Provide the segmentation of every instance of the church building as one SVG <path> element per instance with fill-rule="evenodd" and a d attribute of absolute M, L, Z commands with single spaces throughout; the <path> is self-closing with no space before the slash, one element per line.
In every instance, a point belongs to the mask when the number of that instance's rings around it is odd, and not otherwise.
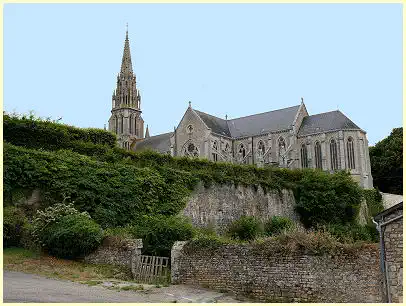
<path fill-rule="evenodd" d="M 254 164 L 260 167 L 267 165 L 292 169 L 301 168 L 316 168 L 331 172 L 345 169 L 349 171 L 354 179 L 364 188 L 373 188 L 367 138 L 366 133 L 339 110 L 313 115 L 309 114 L 302 98 L 300 104 L 285 108 L 233 119 L 224 119 L 205 113 L 193 108 L 190 102 L 181 120 L 173 132 L 150 136 L 148 131 L 143 139 L 143 121 L 141 117 L 140 96 L 136 86 L 131 64 L 131 59 L 127 31 L 121 70 L 117 80 L 117 88 L 113 95 L 113 104 L 112 115 L 109 121 L 109 130 L 117 134 L 119 145 L 125 148 L 138 151 L 147 149 L 174 156 L 183 156 L 205 158 L 215 162 L 220 161 L 241 164 Z"/>

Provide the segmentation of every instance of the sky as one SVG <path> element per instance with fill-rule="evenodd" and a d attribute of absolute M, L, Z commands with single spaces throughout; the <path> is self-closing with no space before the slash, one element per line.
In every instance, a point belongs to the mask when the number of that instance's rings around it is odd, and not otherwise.
<path fill-rule="evenodd" d="M 127 22 L 133 66 L 142 98 L 142 115 L 151 135 L 172 131 L 178 124 L 191 101 L 193 108 L 224 118 L 226 114 L 229 119 L 292 106 L 300 104 L 302 96 L 309 114 L 315 114 L 339 109 L 366 132 L 370 146 L 388 136 L 393 128 L 402 126 L 402 4 L 264 4 L 4 4 L 4 108 L 6 112 L 28 113 L 32 111 L 39 117 L 62 118 L 61 122 L 79 127 L 92 127 L 103 128 L 111 114 L 111 98 L 120 69 Z"/>

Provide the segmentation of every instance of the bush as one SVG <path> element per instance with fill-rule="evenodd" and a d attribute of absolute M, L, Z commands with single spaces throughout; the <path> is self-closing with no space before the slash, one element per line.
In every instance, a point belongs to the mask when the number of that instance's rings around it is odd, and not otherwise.
<path fill-rule="evenodd" d="M 370 218 L 371 217 L 375 216 L 384 210 L 384 208 L 382 196 L 377 188 L 373 188 L 375 189 L 364 189 L 363 192 L 363 196 L 365 199 L 368 208 L 369 214 Z"/>
<path fill-rule="evenodd" d="M 273 216 L 272 218 L 265 223 L 264 228 L 265 233 L 267 236 L 276 235 L 281 233 L 285 230 L 288 230 L 294 227 L 294 222 L 290 219 L 286 217 L 277 216 Z"/>
<path fill-rule="evenodd" d="M 73 203 L 65 203 L 66 198 L 63 203 L 58 203 L 52 206 L 48 207 L 44 210 L 38 210 L 35 215 L 33 219 L 32 230 L 32 235 L 35 240 L 39 245 L 44 246 L 44 242 L 43 240 L 44 234 L 49 227 L 58 222 L 64 217 L 70 215 L 81 215 L 87 218 L 90 218 L 89 213 L 85 212 L 80 213 L 79 211 L 74 208 Z"/>
<path fill-rule="evenodd" d="M 362 197 L 362 190 L 358 185 L 351 177 L 349 173 L 343 172 L 339 172 L 333 175 L 320 171 L 304 171 L 304 175 L 297 185 L 296 194 L 297 203 L 295 210 L 299 215 L 302 222 L 306 227 L 313 227 L 319 224 L 329 224 L 327 223 L 342 224 L 348 223 L 354 221 L 358 215 Z"/>
<path fill-rule="evenodd" d="M 171 249 L 175 241 L 182 241 L 191 239 L 195 236 L 195 231 L 192 225 L 188 219 L 182 216 L 172 216 L 157 215 L 153 216 L 143 216 L 136 219 L 133 224 L 122 229 L 118 230 L 109 230 L 110 233 L 118 234 L 124 237 L 129 237 L 126 233 L 130 233 L 132 238 L 141 238 L 143 241 L 143 253 L 145 254 L 157 256 L 164 256 L 169 257 L 170 255 Z"/>
<path fill-rule="evenodd" d="M 73 259 L 84 256 L 95 250 L 100 245 L 103 238 L 103 232 L 100 226 L 86 215 L 81 214 L 65 215 L 57 222 L 55 222 L 46 228 L 42 233 L 41 238 L 43 245 L 50 255 L 53 255 L 57 257 Z"/>
<path fill-rule="evenodd" d="M 229 229 L 228 227 L 227 235 L 233 238 L 242 240 L 247 241 L 252 240 L 259 236 L 263 233 L 262 223 L 256 218 L 252 216 L 244 216 L 230 224 Z"/>
<path fill-rule="evenodd" d="M 24 236 L 28 222 L 28 221 L 22 209 L 12 206 L 7 206 L 9 207 L 4 207 L 3 212 L 3 243 L 4 247 L 21 246 L 21 240 Z"/>
<path fill-rule="evenodd" d="M 343 243 L 354 243 L 358 241 L 374 242 L 378 242 L 379 238 L 378 232 L 374 226 L 367 225 L 351 224 L 341 225 L 343 224 L 328 224 L 328 225 L 321 227 L 326 231 Z"/>

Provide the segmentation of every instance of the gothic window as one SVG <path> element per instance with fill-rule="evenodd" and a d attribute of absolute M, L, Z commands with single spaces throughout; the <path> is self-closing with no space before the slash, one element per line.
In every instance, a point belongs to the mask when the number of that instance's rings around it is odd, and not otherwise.
<path fill-rule="evenodd" d="M 243 143 L 241 143 L 239 147 L 239 154 L 241 155 L 242 159 L 244 159 L 246 155 L 246 151 L 245 147 Z"/>
<path fill-rule="evenodd" d="M 301 164 L 302 168 L 307 168 L 308 166 L 308 161 L 307 148 L 305 144 L 302 144 L 301 149 Z"/>
<path fill-rule="evenodd" d="M 132 114 L 129 118 L 129 134 L 131 135 L 133 131 L 133 125 Z"/>
<path fill-rule="evenodd" d="M 321 146 L 319 141 L 318 140 L 315 144 L 315 160 L 316 168 L 321 169 L 322 169 L 322 157 Z"/>
<path fill-rule="evenodd" d="M 278 142 L 278 146 L 279 150 L 278 149 L 279 165 L 281 166 L 285 166 L 286 164 L 286 144 L 283 138 L 281 137 L 280 137 Z"/>
<path fill-rule="evenodd" d="M 212 147 L 213 152 L 212 153 L 212 157 L 213 161 L 218 161 L 218 152 L 217 154 L 218 149 L 218 145 L 217 141 L 214 141 Z"/>
<path fill-rule="evenodd" d="M 184 155 L 186 156 L 197 157 L 199 156 L 199 151 L 197 147 L 196 147 L 194 143 L 190 143 L 185 147 L 184 151 Z"/>
<path fill-rule="evenodd" d="M 118 134 L 118 128 L 119 126 L 118 121 L 118 117 L 116 116 L 114 117 L 115 125 L 115 133 Z"/>
<path fill-rule="evenodd" d="M 258 155 L 260 156 L 264 156 L 265 154 L 265 145 L 263 141 L 261 139 L 258 143 L 257 147 Z"/>
<path fill-rule="evenodd" d="M 121 116 L 120 125 L 120 132 L 122 135 L 124 128 L 123 130 L 124 125 L 124 121 L 123 118 L 124 120 L 123 116 Z"/>
<path fill-rule="evenodd" d="M 193 126 L 190 124 L 189 124 L 186 129 L 187 131 L 187 133 L 191 134 L 193 131 Z"/>
<path fill-rule="evenodd" d="M 354 150 L 354 145 L 353 138 L 351 137 L 349 137 L 347 141 L 347 151 L 348 167 L 351 169 L 355 169 L 355 165 Z"/>
<path fill-rule="evenodd" d="M 337 170 L 338 168 L 338 161 L 337 148 L 337 144 L 335 140 L 333 139 L 331 139 L 330 144 L 330 151 L 331 169 L 333 170 Z"/>
<path fill-rule="evenodd" d="M 230 151 L 230 148 L 228 143 L 226 143 L 224 151 L 227 153 L 231 152 Z"/>

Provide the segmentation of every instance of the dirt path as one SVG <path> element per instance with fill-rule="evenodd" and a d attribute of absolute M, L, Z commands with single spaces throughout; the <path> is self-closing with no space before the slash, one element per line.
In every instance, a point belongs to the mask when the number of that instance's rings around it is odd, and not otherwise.
<path fill-rule="evenodd" d="M 119 291 L 105 288 L 100 285 L 91 286 L 68 281 L 52 279 L 37 275 L 18 272 L 4 271 L 3 286 L 3 294 L 4 302 L 90 302 L 125 302 L 129 303 L 142 302 L 167 303 L 198 303 L 223 302 L 237 303 L 240 302 L 225 294 L 212 291 L 207 289 L 192 287 L 184 285 L 172 285 L 168 287 L 157 288 L 153 286 L 145 286 L 145 290 L 134 291 L 130 290 L 126 291 Z"/>

